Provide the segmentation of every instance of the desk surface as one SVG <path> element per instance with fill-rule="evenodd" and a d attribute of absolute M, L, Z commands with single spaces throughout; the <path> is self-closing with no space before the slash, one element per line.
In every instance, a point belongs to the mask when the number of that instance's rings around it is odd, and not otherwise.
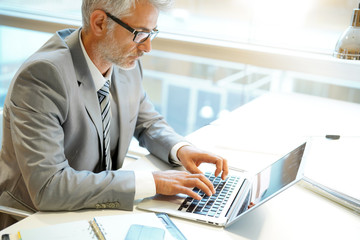
<path fill-rule="evenodd" d="M 360 136 L 360 105 L 308 96 L 298 95 L 269 94 L 259 98 L 233 112 L 225 118 L 216 121 L 210 125 L 188 136 L 194 144 L 226 156 L 231 164 L 253 170 L 258 167 L 277 159 L 278 156 L 289 150 L 291 146 L 310 136 L 322 136 L 326 134 L 355 135 Z M 246 215 L 237 222 L 227 229 L 193 222 L 176 218 L 171 218 L 188 239 L 194 239 L 198 237 L 208 236 L 212 239 L 351 239 L 360 239 L 360 215 L 303 188 L 299 185 L 295 185 L 266 203 L 262 206 Z M 39 212 L 0 232 L 0 234 L 17 232 L 19 229 L 30 228 L 78 220 L 88 220 L 95 216 L 122 214 L 131 214 L 131 212 L 116 210 L 83 210 L 85 211 L 47 213 Z M 159 169 L 166 169 L 165 165 L 156 161 L 154 157 L 149 156 L 125 165 L 129 169 L 151 167 Z M 242 158 L 249 157 L 252 161 L 247 161 Z M 135 208 L 133 212 L 142 212 Z"/>

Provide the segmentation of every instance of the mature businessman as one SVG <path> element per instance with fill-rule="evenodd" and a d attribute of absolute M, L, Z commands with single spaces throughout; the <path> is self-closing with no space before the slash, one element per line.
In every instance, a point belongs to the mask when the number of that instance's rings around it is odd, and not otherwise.
<path fill-rule="evenodd" d="M 159 11 L 171 5 L 171 0 L 82 0 L 83 27 L 77 30 L 67 29 L 58 32 L 39 50 L 24 63 L 16 74 L 9 89 L 3 109 L 3 143 L 0 155 L 0 204 L 30 211 L 44 210 L 42 211 L 75 210 L 89 208 L 112 208 L 132 210 L 134 199 L 151 196 L 157 193 L 168 195 L 183 193 L 199 199 L 198 195 L 190 190 L 196 186 L 209 195 L 215 192 L 213 186 L 201 173 L 197 167 L 204 162 L 216 164 L 216 175 L 221 174 L 224 179 L 228 172 L 226 159 L 197 149 L 174 132 L 154 109 L 142 86 L 142 69 L 139 57 L 151 50 L 151 41 L 157 34 L 157 22 Z M 131 140 L 133 136 L 154 155 L 171 165 L 182 164 L 189 172 L 175 171 L 141 172 L 120 170 Z M 17 220 L 5 215 L 0 215 L 0 228 L 7 226 Z"/>

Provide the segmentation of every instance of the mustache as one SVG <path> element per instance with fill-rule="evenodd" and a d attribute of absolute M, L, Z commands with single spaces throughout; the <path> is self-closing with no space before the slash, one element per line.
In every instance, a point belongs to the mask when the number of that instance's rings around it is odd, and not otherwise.
<path fill-rule="evenodd" d="M 144 52 L 142 51 L 138 51 L 135 53 L 130 55 L 130 57 L 139 57 L 139 58 L 143 56 L 144 54 Z"/>

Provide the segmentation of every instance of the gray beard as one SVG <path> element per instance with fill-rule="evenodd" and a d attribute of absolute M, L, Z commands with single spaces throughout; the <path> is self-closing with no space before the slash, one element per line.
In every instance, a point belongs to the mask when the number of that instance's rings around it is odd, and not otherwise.
<path fill-rule="evenodd" d="M 97 45 L 97 49 L 95 51 L 97 56 L 99 56 L 102 61 L 106 61 L 111 63 L 123 70 L 131 70 L 135 68 L 136 66 L 136 62 L 134 62 L 134 64 L 129 66 L 125 61 L 125 63 L 121 60 L 125 59 L 123 53 L 119 51 L 119 49 L 115 47 L 116 45 L 115 40 L 112 38 L 108 37 L 102 42 L 101 42 Z"/>

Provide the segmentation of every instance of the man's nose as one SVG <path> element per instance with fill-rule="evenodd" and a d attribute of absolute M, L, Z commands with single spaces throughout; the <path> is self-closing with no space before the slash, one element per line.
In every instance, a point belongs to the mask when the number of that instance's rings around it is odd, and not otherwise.
<path fill-rule="evenodd" d="M 147 40 L 142 43 L 141 43 L 138 45 L 138 49 L 144 52 L 148 52 L 147 53 L 151 51 L 152 49 L 151 45 L 151 41 L 149 37 Z"/>

